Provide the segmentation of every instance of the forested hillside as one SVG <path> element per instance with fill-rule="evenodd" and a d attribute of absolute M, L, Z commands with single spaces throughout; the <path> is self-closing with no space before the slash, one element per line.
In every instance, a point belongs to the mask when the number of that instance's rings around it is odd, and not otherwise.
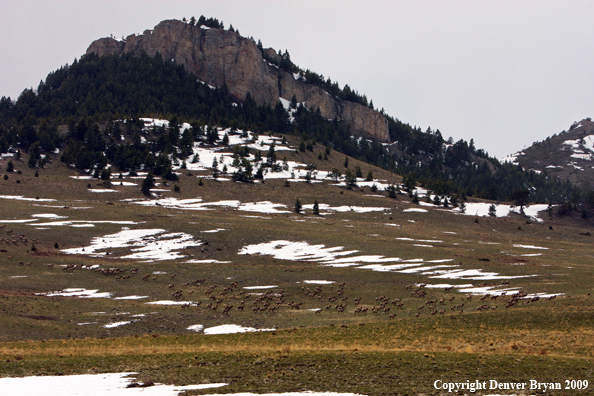
<path fill-rule="evenodd" d="M 500 163 L 471 142 L 446 140 L 438 130 L 414 128 L 387 114 L 391 145 L 353 136 L 348 123 L 324 119 L 319 112 L 301 105 L 296 100 L 284 105 L 280 102 L 275 106 L 258 105 L 249 95 L 241 102 L 230 95 L 226 87 L 214 88 L 199 81 L 182 66 L 155 56 L 126 54 L 122 56 L 89 54 L 49 74 L 36 89 L 25 89 L 16 101 L 4 96 L 0 101 L 0 152 L 28 153 L 30 167 L 43 166 L 43 153 L 60 150 L 63 161 L 81 170 L 92 170 L 99 176 L 109 162 L 122 171 L 147 170 L 166 172 L 176 158 L 185 159 L 190 156 L 192 143 L 208 133 L 209 128 L 219 127 L 249 130 L 259 133 L 291 134 L 302 138 L 302 149 L 318 144 L 402 175 L 408 185 L 419 184 L 441 195 L 509 200 L 516 190 L 528 191 L 530 201 L 560 203 L 571 199 L 573 187 L 570 183 L 547 177 L 545 172 L 524 171 L 519 166 Z M 157 117 L 171 120 L 173 126 L 186 122 L 193 126 L 182 136 L 174 132 L 155 134 L 148 139 L 141 139 L 139 117 Z M 340 100 L 355 100 L 367 104 L 367 97 L 350 92 L 350 88 L 339 89 L 337 83 L 324 82 L 323 77 L 307 70 L 308 80 L 335 91 Z"/>

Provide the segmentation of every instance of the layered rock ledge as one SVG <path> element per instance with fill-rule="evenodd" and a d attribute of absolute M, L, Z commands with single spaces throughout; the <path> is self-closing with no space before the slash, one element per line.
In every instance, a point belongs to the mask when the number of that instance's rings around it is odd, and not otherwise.
<path fill-rule="evenodd" d="M 166 20 L 161 22 L 152 30 L 147 30 L 138 35 L 131 35 L 122 41 L 111 38 L 102 38 L 93 42 L 87 50 L 87 54 L 94 53 L 98 55 L 147 52 L 151 57 L 158 53 L 165 59 L 170 59 L 182 65 L 204 82 L 213 86 L 220 87 L 226 84 L 230 92 L 238 101 L 243 101 L 248 93 L 257 103 L 275 106 L 281 97 L 290 101 L 294 97 L 310 109 L 319 110 L 324 118 L 347 122 L 355 134 L 385 142 L 389 142 L 388 122 L 382 114 L 364 105 L 335 98 L 319 87 L 312 85 L 266 61 L 257 45 L 250 40 L 232 31 L 194 26 L 178 20 Z M 275 50 L 267 49 L 271 54 Z"/>

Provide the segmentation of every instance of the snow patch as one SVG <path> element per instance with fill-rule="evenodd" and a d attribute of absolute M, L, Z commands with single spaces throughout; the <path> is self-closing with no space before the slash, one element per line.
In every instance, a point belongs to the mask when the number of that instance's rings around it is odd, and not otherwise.
<path fill-rule="evenodd" d="M 163 229 L 140 229 L 136 230 L 123 230 L 117 233 L 93 238 L 90 245 L 85 247 L 66 249 L 61 251 L 68 254 L 82 254 L 94 257 L 102 256 L 109 253 L 104 251 L 112 249 L 129 249 L 131 253 L 118 257 L 126 259 L 147 260 L 172 260 L 185 257 L 181 250 L 191 247 L 201 246 L 202 242 L 194 240 L 192 236 L 181 232 L 175 233 L 168 233 Z"/>
<path fill-rule="evenodd" d="M 215 388 L 226 386 L 226 383 L 218 383 L 182 386 L 158 384 L 148 387 L 127 387 L 136 381 L 132 376 L 138 373 L 130 372 L 128 373 L 111 373 L 56 376 L 33 376 L 18 378 L 0 378 L 0 388 L 5 395 L 35 396 L 41 395 L 48 396 L 77 395 L 82 396 L 101 396 L 105 395 L 126 396 L 142 395 L 147 396 L 176 396 L 185 391 Z"/>
<path fill-rule="evenodd" d="M 248 327 L 243 327 L 238 325 L 232 324 L 225 324 L 227 325 L 222 325 L 208 328 L 204 329 L 204 334 L 206 335 L 229 334 L 250 332 L 265 331 L 274 331 L 277 329 L 259 329 Z"/>

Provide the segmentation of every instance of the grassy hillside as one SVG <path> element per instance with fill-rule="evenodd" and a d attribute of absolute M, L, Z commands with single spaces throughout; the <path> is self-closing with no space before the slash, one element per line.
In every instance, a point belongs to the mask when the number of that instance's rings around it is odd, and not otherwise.
<path fill-rule="evenodd" d="M 123 171 L 148 169 L 158 174 L 160 155 L 186 159 L 192 142 L 207 138 L 213 127 L 249 130 L 262 134 L 289 134 L 303 140 L 304 149 L 316 143 L 405 177 L 408 185 L 418 183 L 440 195 L 444 194 L 495 200 L 510 200 L 516 190 L 528 191 L 529 202 L 548 203 L 564 203 L 574 190 L 570 182 L 509 164 L 501 164 L 471 142 L 443 137 L 439 129 L 422 131 L 386 114 L 391 143 L 384 144 L 354 136 L 348 123 L 325 119 L 319 111 L 295 100 L 280 102 L 273 107 L 259 104 L 249 95 L 241 102 L 229 94 L 226 86 L 215 88 L 201 82 L 181 65 L 163 60 L 160 56 L 136 55 L 129 53 L 122 56 L 98 56 L 90 54 L 49 74 L 36 89 L 25 89 L 16 101 L 4 97 L 0 98 L 0 153 L 20 153 L 27 156 L 30 167 L 43 166 L 41 156 L 60 149 L 66 162 L 82 170 L 94 169 L 100 173 L 108 163 Z M 138 117 L 163 117 L 177 124 L 187 122 L 190 127 L 185 137 L 168 131 L 145 141 L 140 140 Z M 320 76 L 306 72 L 307 81 L 320 85 L 339 100 L 352 100 L 366 104 L 367 99 L 349 91 L 339 94 L 336 83 L 324 83 Z"/>
<path fill-rule="evenodd" d="M 50 154 L 45 169 L 34 169 L 15 157 L 2 157 L 0 166 L 7 179 L 0 179 L 0 377 L 108 372 L 139 372 L 138 380 L 176 384 L 229 383 L 208 393 L 292 391 L 302 390 L 354 392 L 367 395 L 400 394 L 448 394 L 434 387 L 434 381 L 560 382 L 573 379 L 591 379 L 594 356 L 592 238 L 587 223 L 580 218 L 572 224 L 541 211 L 539 220 L 514 213 L 504 217 L 479 216 L 474 201 L 466 202 L 467 211 L 427 203 L 422 188 L 417 190 L 421 203 L 413 203 L 399 176 L 349 157 L 349 171 L 373 174 L 373 182 L 357 179 L 354 186 L 333 182 L 325 173 L 336 169 L 345 175 L 345 155 L 318 145 L 299 152 L 300 140 L 286 135 L 287 145 L 276 145 L 278 164 L 285 158 L 290 170 L 265 173 L 264 182 L 242 183 L 229 180 L 235 168 L 213 180 L 210 153 L 221 146 L 204 147 L 198 162 L 175 168 L 179 180 L 157 178 L 151 197 L 140 192 L 145 175 L 112 174 L 110 181 L 87 177 L 60 161 L 59 154 Z M 236 334 L 208 335 L 220 325 L 236 325 L 261 331 Z M 230 164 L 234 147 L 230 146 L 212 155 Z M 591 394 L 590 389 L 546 391 L 554 395 Z M 259 138 L 266 161 L 267 136 Z M 400 189 L 393 199 L 387 191 L 392 184 Z M 508 394 L 512 391 L 498 390 L 475 394 Z M 304 205 L 301 213 L 294 213 L 297 199 Z M 15 172 L 4 173 L 9 159 Z M 321 215 L 311 213 L 317 200 Z"/>

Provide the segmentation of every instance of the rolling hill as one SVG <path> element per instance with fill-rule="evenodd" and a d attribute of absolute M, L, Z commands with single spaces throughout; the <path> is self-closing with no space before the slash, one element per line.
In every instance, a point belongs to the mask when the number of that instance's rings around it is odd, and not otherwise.
<path fill-rule="evenodd" d="M 100 39 L 100 44 L 119 52 L 99 55 L 92 51 L 71 65 L 52 72 L 36 91 L 26 89 L 16 101 L 3 97 L 0 105 L 0 389 L 55 390 L 111 387 L 122 394 L 153 392 L 167 394 L 303 394 L 307 392 L 339 392 L 350 395 L 447 395 L 450 385 L 478 395 L 516 394 L 520 383 L 529 394 L 546 390 L 548 395 L 588 395 L 594 370 L 594 316 L 591 220 L 588 204 L 564 200 L 576 190 L 572 184 L 495 160 L 471 143 L 446 141 L 438 131 L 421 131 L 368 107 L 365 112 L 385 119 L 390 139 L 382 141 L 359 129 L 343 110 L 349 106 L 365 106 L 366 98 L 322 81 L 305 87 L 317 74 L 306 70 L 299 78 L 282 74 L 283 68 L 296 68 L 283 53 L 280 58 L 211 19 L 169 22 L 154 30 L 167 29 L 206 50 L 208 40 L 229 40 L 251 54 L 265 71 L 313 93 L 323 89 L 339 109 L 330 121 L 320 109 L 311 109 L 296 99 L 272 95 L 271 104 L 260 100 L 256 91 L 243 94 L 231 85 L 199 80 L 181 61 L 170 61 L 190 48 L 166 55 L 146 53 L 155 31 L 121 41 Z"/>
<path fill-rule="evenodd" d="M 540 142 L 536 142 L 531 146 L 504 159 L 526 168 L 546 173 L 552 177 L 557 177 L 568 180 L 577 186 L 581 186 L 586 190 L 592 190 L 594 183 L 594 124 L 590 118 L 572 124 L 568 130 L 551 136 Z"/>
<path fill-rule="evenodd" d="M 33 165 L 40 155 L 58 148 L 79 158 L 78 164 L 71 161 L 79 170 L 95 169 L 99 174 L 109 161 L 123 170 L 150 170 L 159 155 L 186 157 L 189 140 L 197 140 L 207 126 L 248 130 L 258 133 L 288 134 L 301 137 L 305 144 L 314 142 L 398 174 L 407 180 L 408 187 L 418 184 L 442 196 L 471 197 L 494 200 L 512 200 L 512 193 L 521 189 L 529 192 L 528 201 L 542 203 L 561 203 L 567 201 L 573 189 L 571 183 L 500 162 L 470 142 L 446 140 L 438 130 L 422 131 L 374 109 L 366 97 L 339 85 L 312 71 L 299 68 L 292 62 L 288 53 L 278 54 L 251 39 L 243 38 L 236 31 L 222 29 L 214 22 L 200 25 L 179 21 L 163 21 L 152 30 L 120 40 L 106 38 L 95 41 L 81 59 L 49 74 L 36 90 L 26 88 L 16 101 L 3 97 L 0 101 L 0 151 L 15 153 L 19 150 L 34 154 Z M 133 145 L 131 139 L 121 141 L 121 134 L 112 122 L 129 118 L 131 126 L 140 117 L 164 118 L 175 123 L 186 122 L 192 126 L 183 149 L 174 135 L 159 137 L 160 142 L 138 142 Z M 129 158 L 116 163 L 104 149 L 109 146 L 112 154 L 120 145 L 121 156 Z M 116 129 L 116 136 L 110 135 L 112 127 Z M 85 136 L 88 128 L 93 136 Z"/>

